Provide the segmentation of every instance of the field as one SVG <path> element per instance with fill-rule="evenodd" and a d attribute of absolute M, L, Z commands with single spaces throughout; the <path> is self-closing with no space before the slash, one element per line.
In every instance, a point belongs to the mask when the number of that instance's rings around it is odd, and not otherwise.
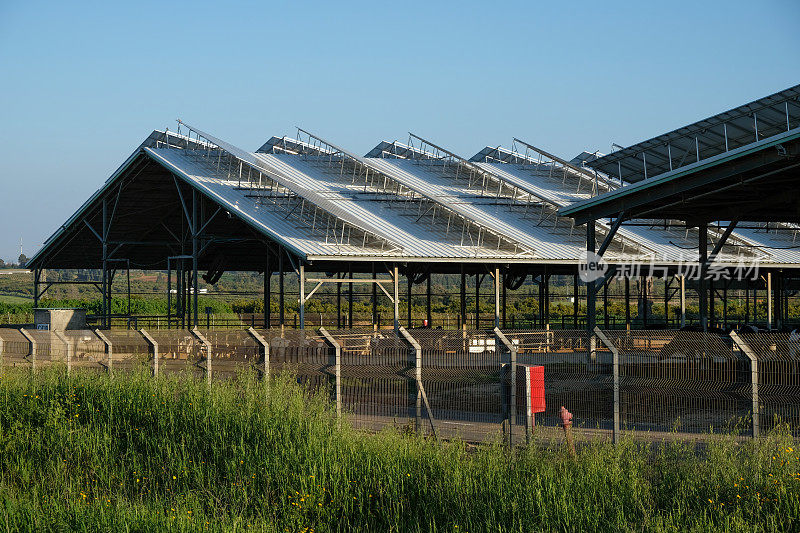
<path fill-rule="evenodd" d="M 737 442 L 724 436 L 699 452 L 687 444 L 665 444 L 579 442 L 577 459 L 572 459 L 560 443 L 509 452 L 499 444 L 473 448 L 459 442 L 440 443 L 410 435 L 400 428 L 375 435 L 356 432 L 344 421 L 339 425 L 326 399 L 305 394 L 286 377 L 268 384 L 244 377 L 232 383 L 215 382 L 210 391 L 203 382 L 176 377 L 154 379 L 146 375 L 108 376 L 85 373 L 69 377 L 55 369 L 33 375 L 26 371 L 7 371 L 0 379 L 0 528 L 10 531 L 74 530 L 277 531 L 418 531 L 675 530 L 786 531 L 800 528 L 800 465 L 794 440 L 779 430 L 758 441 Z"/>
<path fill-rule="evenodd" d="M 6 295 L 0 294 L 0 303 L 8 304 L 13 305 L 18 305 L 31 304 L 32 300 L 29 298 L 18 296 L 10 295 Z"/>

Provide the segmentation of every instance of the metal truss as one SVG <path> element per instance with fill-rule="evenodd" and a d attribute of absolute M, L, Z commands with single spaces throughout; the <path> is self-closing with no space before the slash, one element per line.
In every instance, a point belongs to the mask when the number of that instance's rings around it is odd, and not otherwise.
<path fill-rule="evenodd" d="M 281 137 L 273 137 L 266 142 L 263 146 L 256 151 L 258 153 L 280 153 L 296 155 L 325 155 L 331 152 L 324 147 L 316 146 L 285 136 Z"/>
<path fill-rule="evenodd" d="M 384 202 L 391 208 L 398 211 L 409 218 L 413 224 L 425 224 L 429 235 L 434 238 L 455 245 L 474 249 L 476 254 L 501 251 L 517 256 L 533 256 L 535 252 L 531 247 L 499 233 L 473 220 L 439 198 L 426 195 L 410 187 L 370 162 L 368 158 L 361 158 L 307 131 L 298 128 L 298 140 L 296 146 L 307 146 L 303 154 L 308 162 L 318 167 L 326 176 L 352 188 L 361 195 L 367 195 L 375 202 Z"/>
<path fill-rule="evenodd" d="M 236 188 L 246 192 L 245 196 L 253 199 L 257 205 L 280 213 L 308 235 L 325 243 L 339 247 L 346 246 L 356 246 L 388 254 L 396 252 L 402 248 L 378 233 L 364 228 L 349 219 L 343 209 L 316 193 L 302 188 L 277 172 L 261 167 L 254 157 L 180 121 L 178 126 L 186 128 L 185 142 L 170 147 L 186 149 L 193 162 L 200 166 L 210 175 L 235 184 Z"/>
<path fill-rule="evenodd" d="M 512 151 L 522 163 L 535 164 L 535 172 L 539 172 L 540 167 L 544 164 L 549 178 L 561 176 L 562 185 L 568 190 L 574 190 L 576 194 L 588 193 L 592 196 L 615 189 L 619 186 L 597 172 L 582 168 L 532 145 L 515 137 L 512 143 Z M 516 145 L 521 145 L 525 150 L 524 155 L 520 154 Z M 534 159 L 531 153 L 537 154 Z"/>
<path fill-rule="evenodd" d="M 581 232 L 577 231 L 573 220 L 558 215 L 559 204 L 531 190 L 509 182 L 501 176 L 483 168 L 417 135 L 410 133 L 409 147 L 398 146 L 403 150 L 393 154 L 399 158 L 404 153 L 410 153 L 419 160 L 433 162 L 444 161 L 444 164 L 438 162 L 437 173 L 455 180 L 465 180 L 467 188 L 475 191 L 478 183 L 482 186 L 477 196 L 494 198 L 499 203 L 503 203 L 512 211 L 520 214 L 520 218 L 531 221 L 534 225 L 547 227 L 550 232 L 567 242 L 581 247 L 586 242 Z M 625 254 L 627 247 L 651 255 L 654 251 L 633 240 L 617 234 L 609 250 L 618 254 Z M 604 223 L 598 223 L 598 229 L 606 236 L 610 230 L 610 226 Z M 561 166 L 570 172 L 563 175 L 573 176 L 576 172 L 575 166 Z M 550 172 L 554 174 L 556 167 L 550 164 Z M 586 176 L 582 173 L 578 172 L 585 184 Z M 410 144 L 415 140 L 419 143 L 418 148 Z"/>

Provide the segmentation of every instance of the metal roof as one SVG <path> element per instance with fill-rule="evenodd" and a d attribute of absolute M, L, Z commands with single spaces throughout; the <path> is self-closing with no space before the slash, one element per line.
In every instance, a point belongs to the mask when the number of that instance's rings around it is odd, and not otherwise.
<path fill-rule="evenodd" d="M 256 152 L 248 152 L 180 122 L 189 134 L 154 131 L 106 182 L 46 243 L 30 262 L 36 264 L 46 249 L 62 249 L 67 231 L 74 240 L 77 229 L 87 231 L 81 218 L 111 193 L 119 180 L 136 178 L 131 168 L 145 159 L 154 170 L 140 187 L 162 187 L 175 193 L 171 174 L 212 200 L 232 216 L 306 260 L 380 260 L 576 264 L 585 248 L 585 236 L 572 220 L 558 215 L 558 209 L 603 191 L 613 194 L 615 185 L 593 172 L 516 140 L 515 145 L 526 146 L 524 154 L 500 147 L 484 149 L 469 161 L 414 135 L 420 146 L 383 141 L 362 158 L 299 129 L 304 138 L 273 137 Z M 658 263 L 677 263 L 695 252 L 696 230 L 675 227 L 658 220 L 646 220 L 620 228 L 605 256 L 608 261 L 649 260 Z M 724 248 L 717 261 L 731 264 L 741 256 L 756 256 L 774 264 L 800 264 L 800 254 L 787 239 L 797 237 L 798 230 L 785 226 L 749 229 L 736 234 Z M 609 224 L 599 223 L 600 238 Z M 148 225 L 147 217 L 137 223 Z"/>
<path fill-rule="evenodd" d="M 698 206 L 689 202 L 698 191 L 703 190 L 701 197 L 707 200 L 709 194 L 716 194 L 725 198 L 737 212 L 725 213 L 725 218 L 743 213 L 742 198 L 732 196 L 730 189 L 736 186 L 744 197 L 754 197 L 751 181 L 764 181 L 768 189 L 783 195 L 783 200 L 790 199 L 792 194 L 797 194 L 797 188 L 781 189 L 769 184 L 770 179 L 781 177 L 776 174 L 797 168 L 796 154 L 800 140 L 800 126 L 762 140 L 738 147 L 633 184 L 627 185 L 589 199 L 583 199 L 559 210 L 562 215 L 573 217 L 580 223 L 592 218 L 603 218 L 615 215 L 624 209 L 627 218 L 639 216 L 660 216 L 648 214 L 652 212 L 666 213 L 665 206 L 674 205 L 675 209 L 685 206 L 696 213 Z M 796 176 L 789 174 L 780 179 L 785 183 L 796 183 Z M 766 211 L 777 208 L 779 202 L 772 202 L 772 206 L 766 205 Z M 668 197 L 678 197 L 673 204 L 664 203 Z M 718 206 L 714 211 L 716 217 L 720 217 L 721 210 Z M 782 207 L 791 212 L 794 207 L 790 204 Z M 632 212 L 634 206 L 641 212 Z M 762 172 L 762 168 L 768 168 L 768 172 Z M 688 217 L 690 213 L 681 214 Z"/>
<path fill-rule="evenodd" d="M 557 157 L 526 144 L 526 146 L 539 152 L 540 157 L 536 158 L 500 147 L 494 148 L 486 147 L 471 159 L 489 161 L 476 163 L 486 170 L 513 182 L 560 207 L 568 206 L 577 201 L 592 198 L 595 191 L 606 192 L 617 186 L 597 179 L 591 171 L 579 168 Z M 664 262 L 679 262 L 695 255 L 694 246 L 698 238 L 696 229 L 681 227 L 664 220 L 639 220 L 634 224 L 621 226 L 617 233 L 618 239 L 640 249 L 642 257 L 651 257 Z M 719 256 L 719 262 L 737 262 L 739 257 L 757 257 L 767 259 L 771 256 L 766 252 L 757 248 L 756 244 L 734 235 Z M 598 221 L 606 231 L 610 225 L 604 221 Z"/>
<path fill-rule="evenodd" d="M 632 183 L 655 177 L 688 165 L 697 163 L 752 143 L 764 140 L 800 126 L 800 84 L 787 89 L 721 113 L 587 162 L 587 165 L 619 180 Z"/>

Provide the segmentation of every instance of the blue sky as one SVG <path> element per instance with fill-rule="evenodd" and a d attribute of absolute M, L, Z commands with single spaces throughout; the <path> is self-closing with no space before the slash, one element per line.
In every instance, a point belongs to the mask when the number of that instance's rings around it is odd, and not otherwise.
<path fill-rule="evenodd" d="M 245 149 L 254 149 L 272 135 L 293 134 L 297 125 L 362 154 L 382 139 L 405 141 L 410 130 L 467 157 L 486 145 L 510 145 L 513 135 L 568 158 L 583 150 L 609 152 L 611 143 L 630 144 L 800 82 L 800 2 L 789 0 L 682 2 L 202 2 L 45 2 L 0 0 L 0 259 L 17 258 L 20 236 L 28 256 L 88 197 L 154 128 L 174 127 L 176 117 Z"/>

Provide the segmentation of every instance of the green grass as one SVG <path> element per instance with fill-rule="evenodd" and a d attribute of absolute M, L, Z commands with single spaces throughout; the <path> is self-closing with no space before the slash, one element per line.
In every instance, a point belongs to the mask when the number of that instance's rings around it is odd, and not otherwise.
<path fill-rule="evenodd" d="M 345 421 L 340 430 L 326 399 L 305 395 L 287 378 L 268 385 L 244 378 L 235 384 L 214 383 L 210 392 L 202 381 L 129 375 L 110 378 L 87 373 L 69 378 L 52 369 L 32 376 L 25 371 L 7 372 L 0 377 L 0 531 L 74 530 L 85 531 L 223 530 L 287 531 L 387 531 L 690 530 L 773 531 L 798 530 L 800 507 L 799 467 L 794 440 L 780 431 L 756 442 L 721 439 L 700 455 L 686 444 L 585 443 L 574 461 L 560 447 L 523 449 L 512 457 L 500 444 L 469 450 L 460 442 L 438 443 L 392 431 L 370 436 L 350 429 Z"/>
<path fill-rule="evenodd" d="M 16 305 L 21 304 L 29 304 L 33 301 L 31 299 L 19 296 L 9 295 L 0 294 L 0 303 Z"/>

